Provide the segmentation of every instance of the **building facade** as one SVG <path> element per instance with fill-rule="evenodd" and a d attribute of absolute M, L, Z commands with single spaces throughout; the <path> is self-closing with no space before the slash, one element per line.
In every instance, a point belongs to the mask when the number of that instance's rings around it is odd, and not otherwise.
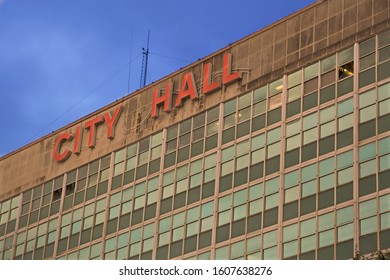
<path fill-rule="evenodd" d="M 0 159 L 0 259 L 351 259 L 358 249 L 362 255 L 390 248 L 390 29 L 388 0 L 331 0 L 317 2 L 213 54 Z"/>

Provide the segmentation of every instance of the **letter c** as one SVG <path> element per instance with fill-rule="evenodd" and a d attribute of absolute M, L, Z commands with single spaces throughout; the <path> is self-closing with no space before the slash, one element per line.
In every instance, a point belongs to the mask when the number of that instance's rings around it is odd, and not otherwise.
<path fill-rule="evenodd" d="M 68 132 L 65 132 L 58 137 L 55 142 L 53 152 L 53 156 L 55 160 L 61 162 L 66 160 L 71 154 L 72 153 L 68 150 L 63 151 L 62 153 L 60 152 L 62 144 L 66 141 L 72 140 L 73 136 L 73 135 Z"/>

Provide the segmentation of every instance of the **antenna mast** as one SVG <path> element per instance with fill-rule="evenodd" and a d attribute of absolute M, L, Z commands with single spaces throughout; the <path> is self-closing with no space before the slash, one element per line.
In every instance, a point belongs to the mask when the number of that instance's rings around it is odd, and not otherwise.
<path fill-rule="evenodd" d="M 148 62 L 149 48 L 150 30 L 148 30 L 147 48 L 142 48 L 142 56 L 143 54 L 142 62 L 141 71 L 140 88 L 141 88 L 145 87 L 146 83 L 147 75 Z"/>

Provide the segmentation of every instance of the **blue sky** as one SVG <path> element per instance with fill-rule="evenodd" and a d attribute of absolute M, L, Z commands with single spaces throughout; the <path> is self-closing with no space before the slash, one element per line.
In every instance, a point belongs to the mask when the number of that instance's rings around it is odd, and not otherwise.
<path fill-rule="evenodd" d="M 316 1 L 314 0 L 274 0 L 270 1 L 256 0 L 199 0 L 193 1 L 175 0 L 0 0 L 0 156 L 7 154 L 100 108 L 138 89 L 140 85 L 141 62 L 142 47 L 146 47 L 148 29 L 150 32 L 150 51 L 147 84 L 157 80 L 181 68 Z M 130 68 L 130 90 L 127 89 Z"/>

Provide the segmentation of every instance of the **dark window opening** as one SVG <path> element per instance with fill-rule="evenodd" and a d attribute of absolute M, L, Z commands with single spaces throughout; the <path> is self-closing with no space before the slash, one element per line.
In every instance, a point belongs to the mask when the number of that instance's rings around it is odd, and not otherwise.
<path fill-rule="evenodd" d="M 70 194 L 74 193 L 75 189 L 75 182 L 71 183 L 66 186 L 66 195 L 70 195 Z"/>
<path fill-rule="evenodd" d="M 53 193 L 53 202 L 57 200 L 61 199 L 62 189 L 57 189 L 59 190 L 55 190 Z"/>
<path fill-rule="evenodd" d="M 351 76 L 353 76 L 354 69 L 353 68 L 353 61 L 350 62 L 339 67 L 339 79 L 342 79 Z"/>

